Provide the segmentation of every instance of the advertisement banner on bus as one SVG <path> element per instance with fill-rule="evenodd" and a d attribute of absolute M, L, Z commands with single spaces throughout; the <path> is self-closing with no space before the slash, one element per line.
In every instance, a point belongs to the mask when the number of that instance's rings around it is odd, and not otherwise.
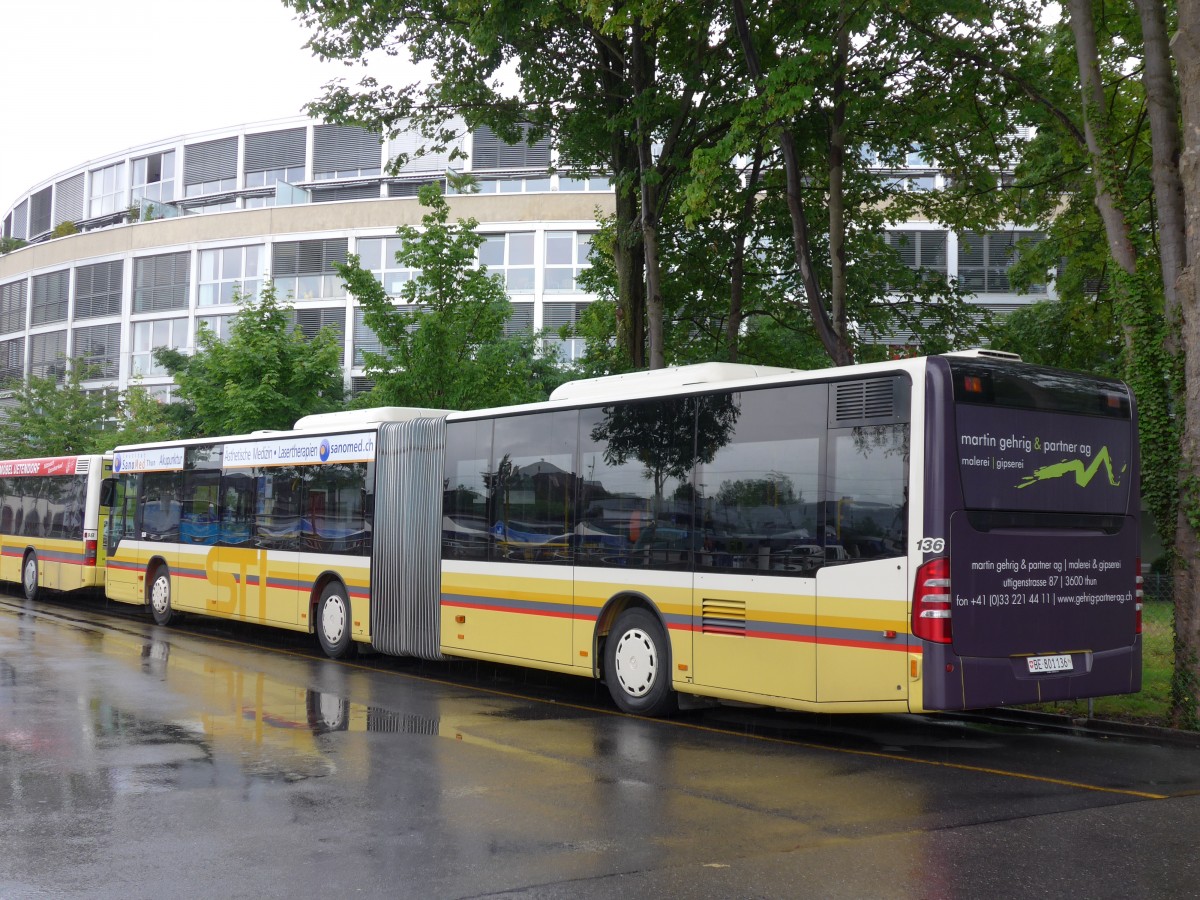
<path fill-rule="evenodd" d="M 52 457 L 20 460 L 0 461 L 0 477 L 41 476 L 66 476 L 75 474 L 77 461 L 76 457 Z"/>
<path fill-rule="evenodd" d="M 1130 420 L 961 404 L 957 408 L 957 444 L 964 498 L 968 508 L 1119 514 L 1126 512 L 1129 494 L 1129 470 L 1132 459 L 1132 430 Z"/>
<path fill-rule="evenodd" d="M 119 474 L 133 472 L 178 471 L 184 469 L 184 447 L 167 447 L 130 451 L 122 451 L 114 454 L 113 463 L 113 474 Z"/>
<path fill-rule="evenodd" d="M 222 466 L 227 469 L 280 466 L 304 466 L 343 463 L 369 462 L 374 460 L 376 435 L 373 431 L 330 436 L 295 436 L 287 438 L 237 442 L 224 445 Z"/>

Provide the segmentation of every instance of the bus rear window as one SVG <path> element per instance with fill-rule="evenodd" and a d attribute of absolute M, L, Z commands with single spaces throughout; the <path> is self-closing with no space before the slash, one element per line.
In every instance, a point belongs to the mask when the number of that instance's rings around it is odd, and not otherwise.
<path fill-rule="evenodd" d="M 1129 419 L 1131 414 L 1128 388 L 1120 382 L 1082 374 L 1034 366 L 1009 363 L 999 364 L 986 360 L 953 358 L 948 359 L 952 374 L 955 402 L 990 406 Z"/>

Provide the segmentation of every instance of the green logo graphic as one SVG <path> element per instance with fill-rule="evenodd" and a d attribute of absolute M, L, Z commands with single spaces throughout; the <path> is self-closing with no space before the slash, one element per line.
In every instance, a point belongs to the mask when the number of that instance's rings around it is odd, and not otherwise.
<path fill-rule="evenodd" d="M 1078 459 L 1066 460 L 1036 469 L 1031 475 L 1026 475 L 1017 488 L 1024 488 L 1036 483 L 1073 474 L 1077 487 L 1086 487 L 1091 481 L 1102 464 L 1107 472 L 1108 482 L 1111 486 L 1120 486 L 1120 480 L 1114 472 L 1110 455 L 1106 445 L 1098 452 L 1090 465 L 1085 467 L 1084 461 Z M 1121 473 L 1125 473 L 1125 467 L 1121 467 Z"/>

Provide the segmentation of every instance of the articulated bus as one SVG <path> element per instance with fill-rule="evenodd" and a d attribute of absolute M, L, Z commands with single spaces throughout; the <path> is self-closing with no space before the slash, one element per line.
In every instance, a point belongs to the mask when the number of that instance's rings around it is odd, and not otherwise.
<path fill-rule="evenodd" d="M 99 503 L 102 480 L 111 473 L 111 460 L 101 455 L 82 455 L 0 461 L 0 580 L 21 584 L 27 598 L 34 600 L 42 589 L 65 591 L 102 588 L 104 584 L 105 562 L 100 536 L 104 529 L 107 510 Z"/>
<path fill-rule="evenodd" d="M 571 382 L 542 404 L 469 412 L 387 409 L 301 419 L 296 430 L 116 449 L 106 592 L 115 600 L 147 605 L 160 624 L 179 612 L 221 616 L 315 633 L 329 656 L 345 656 L 366 643 L 383 653 L 427 658 L 466 657 L 602 678 L 622 711 L 650 715 L 723 701 L 830 712 L 938 711 L 1096 696 L 1140 690 L 1141 633 L 1137 440 L 1133 396 L 1121 382 L 1026 365 L 1001 353 L 973 352 L 809 372 L 711 364 Z"/>

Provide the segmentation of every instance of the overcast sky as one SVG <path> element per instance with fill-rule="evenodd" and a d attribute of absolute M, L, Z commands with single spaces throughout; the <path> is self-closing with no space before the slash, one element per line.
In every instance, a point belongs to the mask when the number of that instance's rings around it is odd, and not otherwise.
<path fill-rule="evenodd" d="M 362 70 L 316 60 L 303 46 L 308 35 L 280 0 L 203 0 L 197 3 L 155 0 L 6 0 L 0 30 L 0 216 L 29 187 L 85 162 L 141 144 L 186 133 L 302 114 L 302 104 L 319 96 L 321 85 L 339 76 L 357 82 Z M 385 84 L 409 80 L 401 62 L 387 58 L 370 69 Z"/>

